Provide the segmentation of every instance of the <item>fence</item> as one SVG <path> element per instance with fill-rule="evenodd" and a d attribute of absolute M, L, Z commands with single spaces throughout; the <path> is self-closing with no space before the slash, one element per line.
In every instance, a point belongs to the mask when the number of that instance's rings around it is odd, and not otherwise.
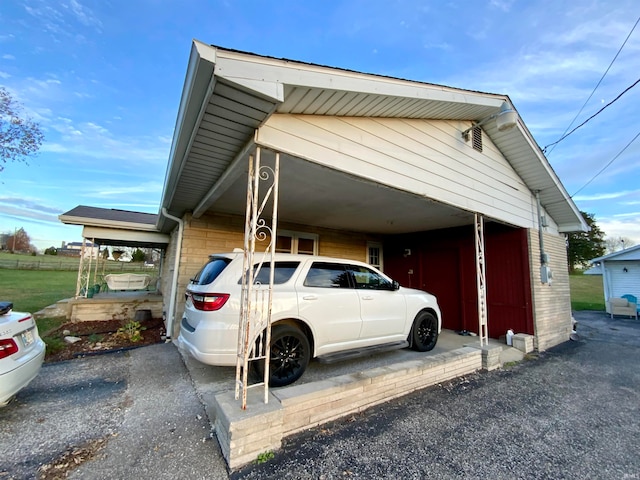
<path fill-rule="evenodd" d="M 0 262 L 0 269 L 31 270 L 36 270 L 77 271 L 79 266 L 78 262 L 60 261 L 46 261 L 19 259 L 2 259 Z M 158 268 L 147 266 L 140 262 L 119 262 L 109 261 L 104 266 L 104 272 L 145 272 L 150 273 L 155 272 Z M 103 272 L 103 266 L 99 264 L 98 271 Z"/>

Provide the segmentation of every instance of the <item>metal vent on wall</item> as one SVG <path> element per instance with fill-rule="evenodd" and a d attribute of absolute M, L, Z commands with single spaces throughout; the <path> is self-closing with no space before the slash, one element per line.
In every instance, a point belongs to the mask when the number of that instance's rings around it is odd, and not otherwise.
<path fill-rule="evenodd" d="M 483 148 L 482 147 L 482 131 L 481 127 L 477 126 L 475 126 L 472 130 L 472 145 L 474 149 L 480 152 L 482 152 Z"/>

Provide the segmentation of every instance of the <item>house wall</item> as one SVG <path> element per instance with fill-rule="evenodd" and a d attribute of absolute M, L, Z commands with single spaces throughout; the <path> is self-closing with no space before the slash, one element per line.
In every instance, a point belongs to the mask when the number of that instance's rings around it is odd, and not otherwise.
<path fill-rule="evenodd" d="M 176 313 L 173 325 L 173 338 L 177 337 L 184 307 L 184 294 L 189 281 L 202 267 L 212 253 L 230 252 L 235 248 L 243 248 L 245 218 L 240 216 L 220 214 L 208 214 L 194 219 L 190 214 L 184 217 L 184 231 L 181 252 L 181 257 L 176 300 Z M 339 231 L 281 222 L 278 229 L 315 234 L 318 235 L 318 255 L 367 261 L 367 241 L 379 241 L 379 238 L 360 233 Z M 171 233 L 171 240 L 166 254 L 161 283 L 163 292 L 170 292 L 170 284 L 173 273 L 178 228 Z M 165 294 L 165 313 L 169 310 L 169 296 Z M 261 248 L 266 248 L 266 244 Z"/>
<path fill-rule="evenodd" d="M 566 249 L 566 241 L 563 235 L 544 233 L 543 238 L 545 251 L 549 256 L 549 263 L 553 276 L 551 284 L 542 284 L 540 277 L 540 245 L 538 231 L 530 228 L 529 233 L 531 282 L 533 295 L 533 303 L 535 335 L 535 346 L 540 351 L 546 350 L 569 339 L 572 328 L 570 290 Z"/>
<path fill-rule="evenodd" d="M 386 272 L 403 286 L 426 290 L 436 295 L 442 314 L 443 328 L 478 332 L 477 274 L 474 230 L 472 226 L 468 226 L 390 237 L 385 242 Z M 526 230 L 490 222 L 485 225 L 485 263 L 489 337 L 498 338 L 511 328 L 518 333 L 534 334 L 529 266 L 529 246 Z"/>
<path fill-rule="evenodd" d="M 505 223 L 526 228 L 537 227 L 536 200 L 532 193 L 487 135 L 483 135 L 483 152 L 478 152 L 460 136 L 464 126 L 459 122 L 410 119 L 334 117 L 330 116 L 274 114 L 258 130 L 256 140 L 258 144 L 351 174 L 469 211 L 476 212 Z"/>
<path fill-rule="evenodd" d="M 603 282 L 605 302 L 610 298 L 620 297 L 626 294 L 630 294 L 640 298 L 640 260 L 608 260 L 603 262 Z M 625 273 L 624 269 L 628 270 Z"/>
<path fill-rule="evenodd" d="M 564 236 L 546 233 L 544 237 L 545 251 L 549 254 L 551 267 L 553 272 L 553 283 L 549 285 L 540 283 L 540 256 L 537 230 L 528 230 L 529 260 L 534 326 L 534 333 L 536 337 L 536 349 L 545 350 L 567 340 L 571 331 L 570 295 L 565 242 Z M 184 217 L 185 222 L 176 300 L 176 314 L 173 324 L 173 338 L 177 337 L 184 307 L 184 293 L 189 281 L 200 269 L 211 253 L 231 251 L 235 248 L 243 248 L 244 217 L 221 214 L 208 214 L 196 219 L 188 215 Z M 345 232 L 280 222 L 279 229 L 318 234 L 318 251 L 320 255 L 366 261 L 367 241 L 381 241 L 376 237 L 354 232 Z M 177 227 L 172 234 L 170 243 L 165 259 L 161 284 L 164 292 L 170 292 L 170 284 L 173 273 L 177 232 Z M 170 297 L 165 294 L 165 311 L 168 311 Z M 391 255 L 387 255 L 388 265 L 391 269 Z M 523 304 L 524 310 L 528 309 L 527 305 Z M 415 268 L 416 275 L 420 269 Z"/>

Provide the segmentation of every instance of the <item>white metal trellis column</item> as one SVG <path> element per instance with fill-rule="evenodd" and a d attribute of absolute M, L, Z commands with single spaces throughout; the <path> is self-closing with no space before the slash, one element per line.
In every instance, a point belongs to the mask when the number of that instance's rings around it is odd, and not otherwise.
<path fill-rule="evenodd" d="M 88 263 L 85 258 L 86 244 L 86 238 L 83 237 L 83 240 L 81 248 L 76 291 L 75 297 L 87 297 L 91 272 L 91 265 L 92 255 L 89 255 Z M 91 238 L 91 244 L 93 245 L 95 240 Z"/>
<path fill-rule="evenodd" d="M 279 174 L 279 153 L 275 153 L 275 163 L 273 168 L 261 165 L 261 150 L 258 146 L 255 157 L 250 155 L 249 160 L 245 225 L 242 289 L 238 335 L 235 394 L 236 400 L 242 397 L 242 409 L 246 409 L 247 389 L 251 387 L 264 386 L 264 402 L 268 403 L 268 387 L 270 352 L 269 348 L 271 333 L 271 311 L 275 264 L 275 249 L 277 234 L 277 221 Z M 264 362 L 264 376 L 261 382 L 248 386 L 248 376 L 249 364 L 252 360 Z M 255 284 L 255 279 L 267 259 L 270 266 L 269 285 Z M 265 207 L 270 199 L 272 200 L 272 214 L 270 227 L 261 216 Z M 268 181 L 273 180 L 261 202 L 259 189 L 260 181 Z M 270 243 L 256 256 L 256 241 L 265 242 L 268 238 Z"/>
<path fill-rule="evenodd" d="M 478 303 L 478 315 L 479 327 L 480 347 L 488 344 L 487 310 L 486 293 L 485 258 L 484 231 L 484 221 L 483 216 L 475 213 L 475 236 L 476 258 L 477 291 Z"/>

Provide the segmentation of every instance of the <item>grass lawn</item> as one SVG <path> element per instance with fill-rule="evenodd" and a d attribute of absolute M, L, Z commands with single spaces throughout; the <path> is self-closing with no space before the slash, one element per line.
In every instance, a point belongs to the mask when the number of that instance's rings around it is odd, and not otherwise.
<path fill-rule="evenodd" d="M 77 271 L 26 270 L 0 269 L 0 295 L 3 300 L 13 302 L 15 310 L 20 311 L 35 312 L 62 299 L 74 296 L 76 288 Z"/>
<path fill-rule="evenodd" d="M 572 310 L 592 310 L 605 311 L 602 275 L 588 275 L 576 274 L 570 276 L 571 300 Z"/>

